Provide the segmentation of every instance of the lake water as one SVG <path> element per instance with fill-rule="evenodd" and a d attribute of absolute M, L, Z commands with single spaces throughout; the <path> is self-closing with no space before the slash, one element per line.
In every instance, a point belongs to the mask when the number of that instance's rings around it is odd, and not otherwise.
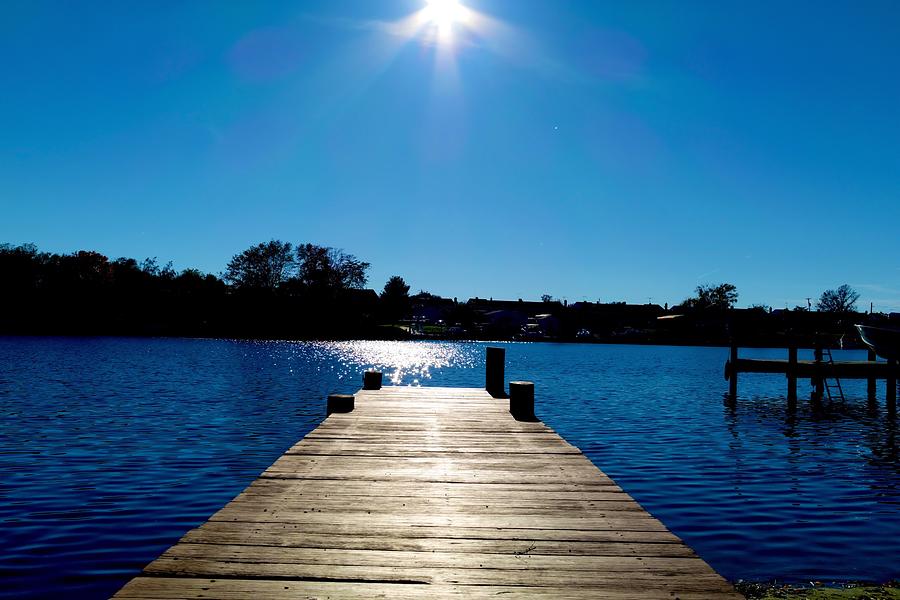
<path fill-rule="evenodd" d="M 395 385 L 484 386 L 484 343 L 398 342 L 307 343 L 200 340 L 87 338 L 83 339 L 0 338 L 0 596 L 107 598 L 190 528 L 198 525 L 239 492 L 286 449 L 322 421 L 327 393 L 356 391 L 364 368 L 378 366 Z M 775 375 L 742 376 L 737 404 L 726 403 L 722 373 L 727 349 L 713 348 L 544 344 L 499 344 L 507 349 L 507 380 L 528 379 L 536 383 L 536 412 L 728 579 L 791 581 L 882 580 L 900 576 L 900 469 L 896 422 L 883 412 L 884 382 L 880 382 L 878 407 L 866 407 L 864 382 L 845 382 L 847 400 L 814 412 L 802 399 L 794 415 L 785 408 L 786 379 Z M 744 356 L 784 357 L 784 350 L 747 350 Z M 835 352 L 835 359 L 865 359 L 864 352 Z M 800 381 L 801 397 L 809 383 Z"/>

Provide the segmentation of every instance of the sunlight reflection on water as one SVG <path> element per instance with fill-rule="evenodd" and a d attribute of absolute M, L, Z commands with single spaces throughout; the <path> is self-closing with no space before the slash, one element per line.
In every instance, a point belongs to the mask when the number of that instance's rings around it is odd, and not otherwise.
<path fill-rule="evenodd" d="M 432 369 L 455 368 L 472 368 L 482 360 L 481 353 L 477 347 L 440 343 L 411 344 L 407 342 L 375 341 L 347 341 L 343 342 L 325 342 L 321 344 L 323 350 L 332 354 L 333 358 L 339 362 L 345 371 L 358 375 L 361 366 L 382 371 L 385 377 L 393 385 L 403 385 L 420 386 L 423 380 L 430 380 L 432 376 Z"/>

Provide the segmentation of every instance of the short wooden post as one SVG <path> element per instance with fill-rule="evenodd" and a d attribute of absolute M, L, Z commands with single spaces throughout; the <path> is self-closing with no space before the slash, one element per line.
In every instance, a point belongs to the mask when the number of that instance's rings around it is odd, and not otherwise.
<path fill-rule="evenodd" d="M 510 412 L 516 420 L 535 420 L 534 407 L 534 383 L 526 381 L 513 381 L 509 383 Z"/>
<path fill-rule="evenodd" d="M 867 381 L 867 398 L 870 403 L 876 402 L 876 398 L 877 382 L 875 377 L 869 377 Z M 875 351 L 869 348 L 867 355 L 867 359 L 870 363 L 876 361 L 877 357 Z"/>
<path fill-rule="evenodd" d="M 382 386 L 382 372 L 372 369 L 371 369 L 364 372 L 363 383 L 363 390 L 379 390 Z"/>
<path fill-rule="evenodd" d="M 486 347 L 486 382 L 485 389 L 492 396 L 496 398 L 504 397 L 505 359 L 505 349 L 496 347 Z"/>
<path fill-rule="evenodd" d="M 788 371 L 787 375 L 788 379 L 788 390 L 787 397 L 789 405 L 790 406 L 796 407 L 797 397 L 797 374 L 798 350 L 796 346 L 792 346 L 788 348 Z"/>
<path fill-rule="evenodd" d="M 348 413 L 354 411 L 355 399 L 354 395 L 338 394 L 332 394 L 327 397 L 327 415 L 331 415 L 333 413 Z"/>
<path fill-rule="evenodd" d="M 731 400 L 735 400 L 737 396 L 737 389 L 738 373 L 737 369 L 738 351 L 738 347 L 732 343 L 730 350 L 729 393 Z"/>
<path fill-rule="evenodd" d="M 891 359 L 887 362 L 891 366 L 890 372 L 886 379 L 886 406 L 889 413 L 895 414 L 896 410 L 897 386 L 896 370 L 898 366 L 898 361 L 895 359 Z"/>

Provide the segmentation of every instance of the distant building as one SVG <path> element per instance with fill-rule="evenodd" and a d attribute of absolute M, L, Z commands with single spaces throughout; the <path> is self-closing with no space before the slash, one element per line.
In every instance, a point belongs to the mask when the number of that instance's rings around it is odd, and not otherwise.
<path fill-rule="evenodd" d="M 528 321 L 528 317 L 524 312 L 505 309 L 507 310 L 494 310 L 483 313 L 484 332 L 501 337 L 512 337 L 518 334 Z"/>
<path fill-rule="evenodd" d="M 518 311 L 530 315 L 558 312 L 563 309 L 563 305 L 559 301 L 546 302 L 540 301 L 506 300 L 482 299 L 477 297 L 468 300 L 467 305 L 473 309 L 485 312 L 499 310 L 509 310 Z"/>
<path fill-rule="evenodd" d="M 544 337 L 559 337 L 561 330 L 561 323 L 559 318 L 551 314 L 538 314 L 528 320 L 527 326 L 534 325 Z"/>
<path fill-rule="evenodd" d="M 421 293 L 410 297 L 411 312 L 411 316 L 414 321 L 427 324 L 432 324 L 446 321 L 454 308 L 455 304 L 453 299 L 444 298 L 426 293 Z"/>
<path fill-rule="evenodd" d="M 657 326 L 657 319 L 665 315 L 666 311 L 662 306 L 655 304 L 598 303 L 584 302 L 577 302 L 570 305 L 571 313 L 570 317 L 575 327 L 589 330 L 600 336 L 619 335 L 652 329 Z"/>

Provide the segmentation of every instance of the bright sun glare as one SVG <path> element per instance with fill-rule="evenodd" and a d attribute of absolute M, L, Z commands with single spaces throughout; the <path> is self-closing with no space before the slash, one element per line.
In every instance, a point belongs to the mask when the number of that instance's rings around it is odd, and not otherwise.
<path fill-rule="evenodd" d="M 457 0 L 427 0 L 427 4 L 424 10 L 424 17 L 426 21 L 435 25 L 442 29 L 446 29 L 452 27 L 455 23 L 464 21 L 466 17 L 466 8 Z"/>

